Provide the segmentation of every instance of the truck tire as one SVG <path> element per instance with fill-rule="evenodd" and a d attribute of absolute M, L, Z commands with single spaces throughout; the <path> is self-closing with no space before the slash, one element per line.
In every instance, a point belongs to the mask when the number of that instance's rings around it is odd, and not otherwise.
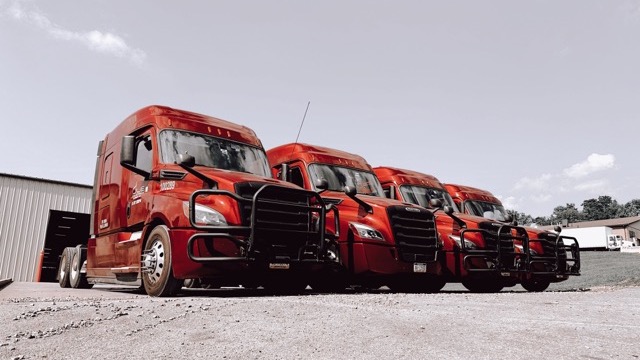
<path fill-rule="evenodd" d="M 542 292 L 547 289 L 550 284 L 550 280 L 540 278 L 532 277 L 533 278 L 522 280 L 521 284 L 523 288 L 530 292 Z"/>
<path fill-rule="evenodd" d="M 487 279 L 468 279 L 462 281 L 462 285 L 471 292 L 476 293 L 491 293 L 500 292 L 504 286 L 499 282 L 495 280 Z"/>
<path fill-rule="evenodd" d="M 307 281 L 304 277 L 296 276 L 271 276 L 264 280 L 263 288 L 269 292 L 277 294 L 289 295 L 300 294 L 304 292 L 307 286 Z"/>
<path fill-rule="evenodd" d="M 346 279 L 343 274 L 335 274 L 324 274 L 327 276 L 316 276 L 310 280 L 310 285 L 313 290 L 320 293 L 341 293 L 345 292 L 348 285 Z"/>
<path fill-rule="evenodd" d="M 146 293 L 151 296 L 158 297 L 162 297 L 175 295 L 182 286 L 183 281 L 177 279 L 173 276 L 171 246 L 168 228 L 161 224 L 152 230 L 147 239 L 142 257 L 141 272 L 142 282 Z"/>
<path fill-rule="evenodd" d="M 330 244 L 328 247 L 327 252 L 325 256 L 325 260 L 332 261 L 332 265 L 328 270 L 312 275 L 309 281 L 312 289 L 317 292 L 324 293 L 344 293 L 348 285 L 348 274 L 345 268 L 342 266 L 339 251 L 337 244 Z"/>
<path fill-rule="evenodd" d="M 83 264 L 86 259 L 86 249 L 78 245 L 73 251 L 70 263 L 69 276 L 69 280 L 71 288 L 81 288 L 88 289 L 93 287 L 93 284 L 89 284 L 86 277 L 86 274 L 81 273 L 81 269 Z"/>
<path fill-rule="evenodd" d="M 58 278 L 59 284 L 61 288 L 67 288 L 71 287 L 70 280 L 69 281 L 70 266 L 73 250 L 74 252 L 75 248 L 70 248 L 68 247 L 64 249 L 60 258 L 60 261 L 58 269 Z"/>
<path fill-rule="evenodd" d="M 432 278 L 418 279 L 415 278 L 411 279 L 397 279 L 394 281 L 390 281 L 387 285 L 391 291 L 395 292 L 414 293 L 437 293 L 446 285 L 446 281 L 444 279 L 437 277 Z"/>

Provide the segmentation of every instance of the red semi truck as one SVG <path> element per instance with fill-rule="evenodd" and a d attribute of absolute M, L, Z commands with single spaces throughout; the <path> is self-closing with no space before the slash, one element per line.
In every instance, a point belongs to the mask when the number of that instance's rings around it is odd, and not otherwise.
<path fill-rule="evenodd" d="M 204 283 L 219 285 L 265 286 L 280 290 L 301 290 L 307 286 L 310 274 L 322 270 L 329 261 L 325 247 L 331 236 L 325 235 L 326 206 L 318 194 L 272 178 L 266 155 L 259 139 L 251 129 L 209 116 L 160 106 L 148 106 L 129 116 L 99 143 L 94 182 L 90 229 L 90 238 L 74 248 L 65 248 L 61 258 L 58 277 L 61 286 L 85 287 L 97 283 L 106 283 L 141 286 L 150 296 L 170 296 L 181 288 L 184 279 L 199 279 Z"/>
<path fill-rule="evenodd" d="M 522 286 L 529 291 L 544 291 L 550 283 L 563 281 L 574 275 L 580 275 L 580 261 L 579 244 L 576 238 L 560 235 L 559 228 L 557 233 L 530 227 L 522 227 L 527 231 L 530 252 L 528 270 L 527 274 L 521 281 Z M 505 209 L 501 201 L 488 191 L 469 186 L 450 184 L 444 184 L 445 188 L 462 211 L 466 213 L 501 222 L 511 222 L 511 217 Z"/>
<path fill-rule="evenodd" d="M 381 183 L 387 197 L 429 208 L 436 214 L 436 223 L 443 246 L 443 257 L 445 272 L 448 282 L 460 282 L 469 290 L 475 292 L 497 292 L 508 286 L 515 286 L 526 272 L 526 252 L 519 249 L 527 249 L 526 232 L 522 228 L 492 221 L 476 216 L 459 213 L 455 204 L 439 180 L 433 176 L 410 170 L 388 167 L 376 167 L 374 170 Z"/>
<path fill-rule="evenodd" d="M 322 291 L 344 289 L 345 285 L 358 285 L 375 289 L 385 284 L 394 291 L 423 292 L 437 292 L 445 285 L 444 277 L 440 276 L 441 267 L 438 261 L 440 250 L 433 214 L 427 209 L 384 197 L 382 188 L 371 167 L 361 156 L 329 148 L 305 144 L 296 143 L 283 145 L 266 151 L 274 174 L 310 191 L 320 191 L 325 202 L 339 208 L 339 229 L 333 229 L 339 236 L 331 250 L 340 265 L 332 276 L 327 275 L 314 281 L 311 286 Z M 327 223 L 332 224 L 330 212 Z"/>

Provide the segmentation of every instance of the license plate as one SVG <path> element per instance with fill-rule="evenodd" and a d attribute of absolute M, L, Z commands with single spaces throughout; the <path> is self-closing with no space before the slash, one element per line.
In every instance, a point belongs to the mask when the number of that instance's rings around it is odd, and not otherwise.
<path fill-rule="evenodd" d="M 427 271 L 427 264 L 425 263 L 414 263 L 413 266 L 413 272 L 418 273 L 426 273 Z"/>
<path fill-rule="evenodd" d="M 287 270 L 290 268 L 290 264 L 288 263 L 270 263 L 269 266 L 270 269 L 279 270 Z"/>
<path fill-rule="evenodd" d="M 511 274 L 508 272 L 501 272 L 501 276 L 505 277 L 509 277 Z"/>

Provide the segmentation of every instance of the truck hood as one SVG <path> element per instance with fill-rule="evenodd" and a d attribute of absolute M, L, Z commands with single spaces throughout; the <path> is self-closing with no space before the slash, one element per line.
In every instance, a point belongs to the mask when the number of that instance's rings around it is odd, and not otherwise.
<path fill-rule="evenodd" d="M 439 232 L 443 234 L 451 234 L 454 228 L 460 231 L 460 226 L 448 215 L 441 211 L 435 212 L 436 224 Z M 453 215 L 459 218 L 464 221 L 469 229 L 475 229 L 479 228 L 478 224 L 482 222 L 489 222 L 491 221 L 485 218 L 467 214 L 461 213 L 454 213 Z"/>
<path fill-rule="evenodd" d="M 198 167 L 195 168 L 201 173 L 214 181 L 218 184 L 218 189 L 236 193 L 236 189 L 235 185 L 240 183 L 271 184 L 286 187 L 300 189 L 296 185 L 276 179 L 259 176 L 254 174 L 223 170 Z M 178 167 L 165 170 L 178 171 L 188 174 L 181 180 L 175 180 L 165 179 L 160 182 L 162 187 L 164 183 L 173 183 L 173 186 L 169 187 L 173 190 L 166 195 L 170 195 L 187 198 L 195 190 L 203 189 L 203 181 L 194 175 L 185 171 L 184 169 Z"/>
<path fill-rule="evenodd" d="M 342 192 L 332 191 L 327 191 L 320 194 L 326 203 L 332 203 L 338 205 L 340 210 L 353 211 L 357 211 L 362 206 Z M 400 205 L 410 207 L 419 207 L 412 204 L 400 202 L 400 201 L 377 196 L 357 195 L 357 197 L 374 208 L 374 214 L 377 208 L 384 212 L 387 207 Z"/>

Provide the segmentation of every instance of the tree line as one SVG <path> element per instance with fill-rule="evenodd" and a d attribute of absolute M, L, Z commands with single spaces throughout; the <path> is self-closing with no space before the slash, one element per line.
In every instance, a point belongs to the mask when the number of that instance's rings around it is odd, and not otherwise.
<path fill-rule="evenodd" d="M 571 223 L 586 221 L 600 220 L 636 216 L 640 215 L 640 199 L 634 199 L 624 204 L 620 204 L 609 196 L 600 196 L 596 198 L 584 200 L 581 205 L 583 210 L 579 210 L 574 203 L 568 203 L 564 206 L 558 206 L 554 208 L 553 212 L 550 216 L 532 217 L 531 215 L 511 210 L 508 211 L 520 224 L 527 225 L 534 223 L 540 225 L 552 225 L 561 224 L 564 219 Z"/>

